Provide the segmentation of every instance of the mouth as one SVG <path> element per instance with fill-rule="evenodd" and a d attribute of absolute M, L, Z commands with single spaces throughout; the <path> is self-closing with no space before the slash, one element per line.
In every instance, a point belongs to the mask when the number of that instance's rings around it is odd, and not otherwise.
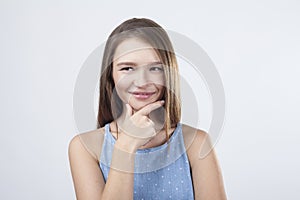
<path fill-rule="evenodd" d="M 128 92 L 131 94 L 137 99 L 144 100 L 149 98 L 156 93 L 154 92 Z"/>

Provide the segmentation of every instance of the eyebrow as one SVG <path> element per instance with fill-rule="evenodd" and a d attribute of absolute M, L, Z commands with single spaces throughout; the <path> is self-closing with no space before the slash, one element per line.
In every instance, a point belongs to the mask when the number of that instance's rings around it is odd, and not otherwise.
<path fill-rule="evenodd" d="M 128 66 L 137 66 L 137 64 L 133 62 L 120 62 L 116 64 L 118 65 L 116 66 L 125 66 L 123 65 Z M 156 61 L 152 62 L 145 65 L 153 65 L 164 64 L 160 61 Z"/>

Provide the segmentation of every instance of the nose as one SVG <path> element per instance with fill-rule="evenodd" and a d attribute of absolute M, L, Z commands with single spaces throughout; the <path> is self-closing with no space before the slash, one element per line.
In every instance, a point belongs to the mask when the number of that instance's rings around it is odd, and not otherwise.
<path fill-rule="evenodd" d="M 148 78 L 147 71 L 143 69 L 139 70 L 138 71 L 135 75 L 134 80 L 134 85 L 138 87 L 142 87 L 148 84 Z"/>

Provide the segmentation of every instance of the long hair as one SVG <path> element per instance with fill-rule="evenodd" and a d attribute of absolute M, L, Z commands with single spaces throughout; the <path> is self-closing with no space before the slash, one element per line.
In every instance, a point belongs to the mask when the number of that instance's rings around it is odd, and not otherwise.
<path fill-rule="evenodd" d="M 114 91 L 115 86 L 112 73 L 113 71 L 113 60 L 116 48 L 123 41 L 130 38 L 137 38 L 142 40 L 151 45 L 157 53 L 164 66 L 165 85 L 166 89 L 162 98 L 165 100 L 165 122 L 164 127 L 166 131 L 171 127 L 175 126 L 180 120 L 181 116 L 180 91 L 179 84 L 178 65 L 172 44 L 165 30 L 159 25 L 150 19 L 142 18 L 133 18 L 124 22 L 114 29 L 112 33 L 110 34 L 106 43 L 103 56 L 101 69 L 99 101 L 98 116 L 97 128 L 103 127 L 107 123 L 109 123 L 116 119 L 123 111 L 123 105 L 121 100 Z M 115 109 L 116 113 L 113 113 Z"/>

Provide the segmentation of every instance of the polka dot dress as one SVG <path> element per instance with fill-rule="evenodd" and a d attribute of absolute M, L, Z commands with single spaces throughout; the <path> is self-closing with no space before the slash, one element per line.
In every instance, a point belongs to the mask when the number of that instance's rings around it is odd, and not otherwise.
<path fill-rule="evenodd" d="M 193 188 L 189 162 L 187 157 L 182 134 L 182 126 L 179 122 L 168 143 L 156 147 L 145 149 L 140 149 L 136 152 L 134 173 L 134 188 L 133 192 L 134 200 L 163 199 L 194 199 L 193 192 Z M 109 130 L 109 124 L 105 124 L 105 135 L 102 152 L 100 158 L 100 167 L 105 180 L 107 180 L 115 140 Z"/>

